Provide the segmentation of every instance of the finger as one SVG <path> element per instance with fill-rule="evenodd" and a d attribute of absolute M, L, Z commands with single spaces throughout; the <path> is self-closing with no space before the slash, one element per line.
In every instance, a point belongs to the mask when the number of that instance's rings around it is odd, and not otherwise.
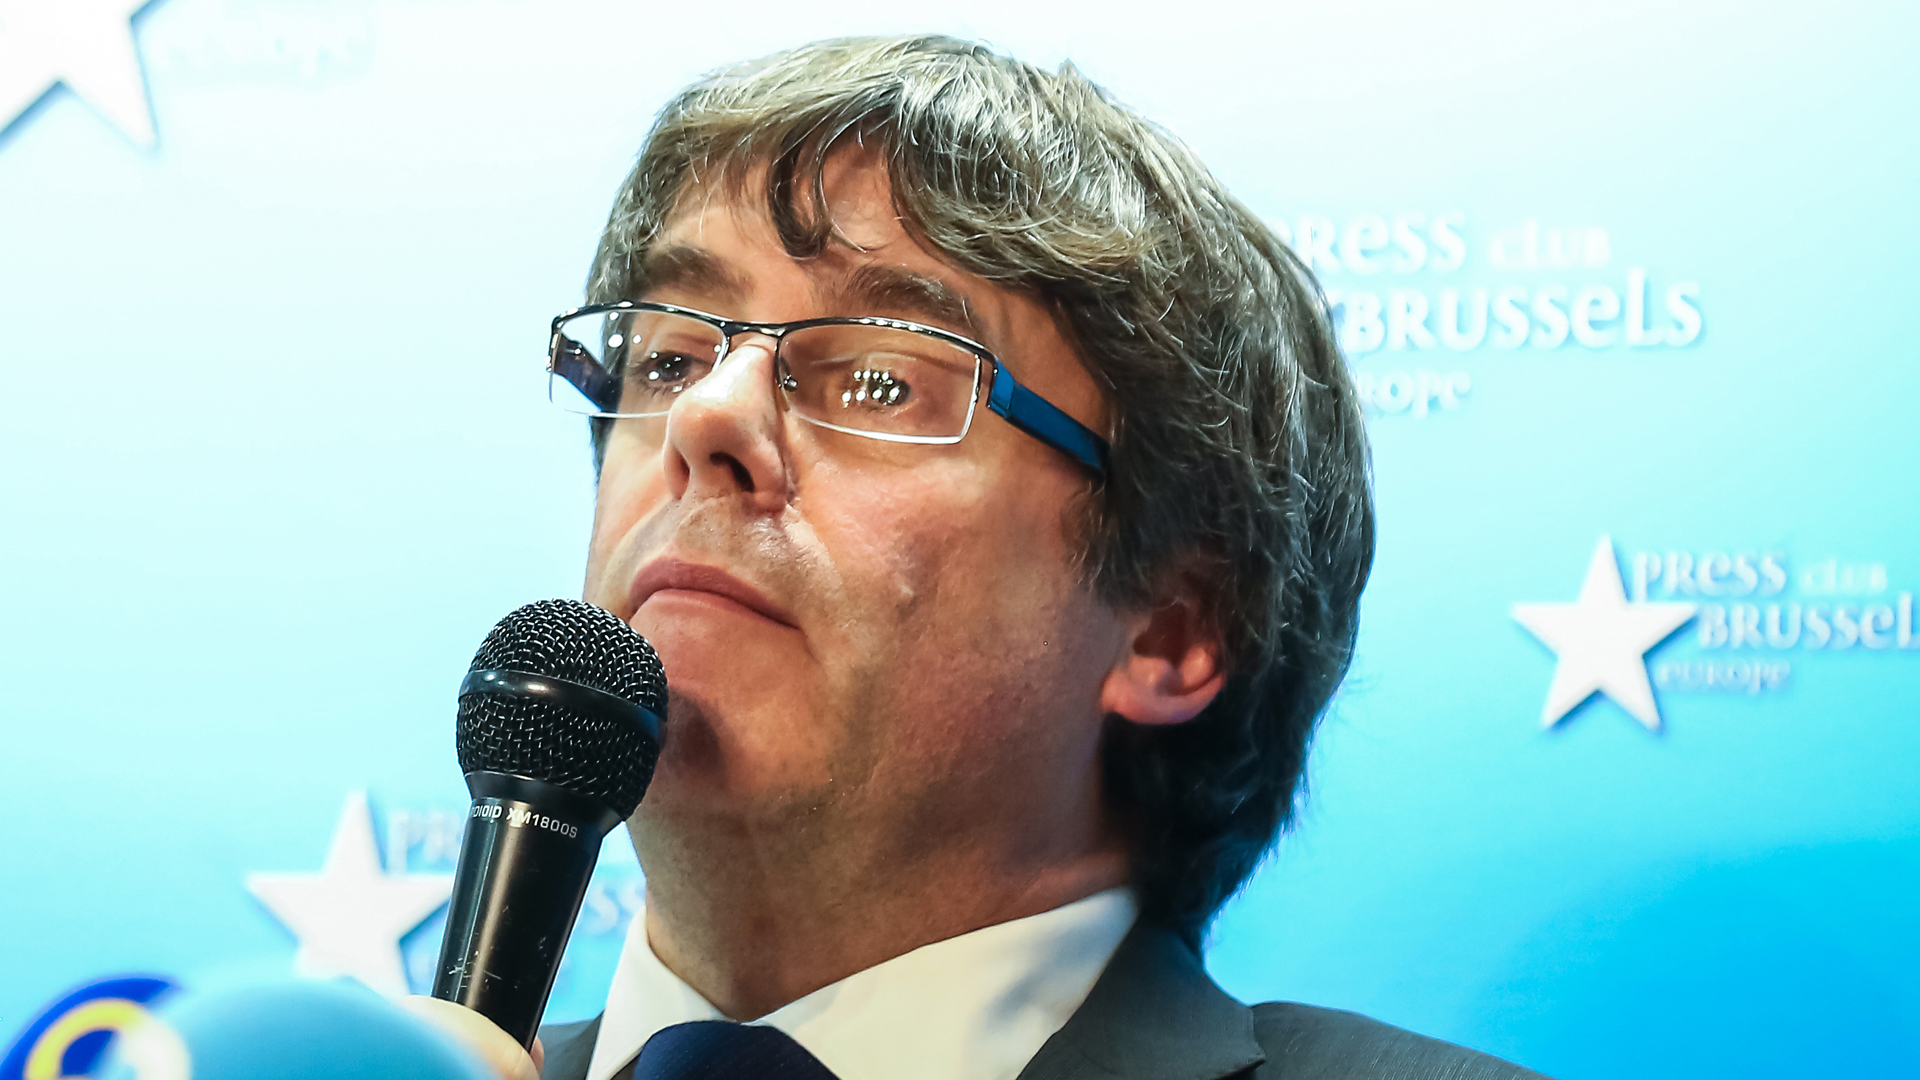
<path fill-rule="evenodd" d="M 400 1000 L 401 1004 L 414 1014 L 474 1054 L 500 1080 L 539 1080 L 539 1066 L 529 1052 L 486 1017 L 463 1006 L 431 997 L 410 996 Z"/>

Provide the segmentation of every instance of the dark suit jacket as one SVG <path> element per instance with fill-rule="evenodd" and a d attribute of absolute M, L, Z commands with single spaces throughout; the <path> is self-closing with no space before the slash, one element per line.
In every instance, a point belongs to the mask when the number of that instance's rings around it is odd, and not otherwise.
<path fill-rule="evenodd" d="M 1490 1056 L 1411 1033 L 1352 1013 L 1287 1003 L 1246 1006 L 1228 996 L 1207 975 L 1198 957 L 1171 933 L 1139 925 L 1126 937 L 1080 1009 L 1042 1046 L 1018 1080 L 1394 1080 L 1544 1080 L 1538 1074 Z M 601 1020 L 542 1028 L 546 1057 L 541 1080 L 584 1080 Z"/>

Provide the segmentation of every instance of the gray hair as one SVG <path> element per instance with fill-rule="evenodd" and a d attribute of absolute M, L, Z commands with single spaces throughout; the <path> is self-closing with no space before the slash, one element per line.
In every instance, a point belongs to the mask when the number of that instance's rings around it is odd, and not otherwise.
<path fill-rule="evenodd" d="M 1218 698 L 1189 724 L 1148 728 L 1110 717 L 1103 754 L 1107 805 L 1128 837 L 1143 917 L 1177 931 L 1197 950 L 1207 922 L 1249 876 L 1292 816 L 1312 731 L 1349 666 L 1374 545 L 1368 454 L 1358 401 L 1337 348 L 1324 301 L 1310 274 L 1268 228 L 1229 194 L 1186 147 L 1066 66 L 1053 74 L 952 38 L 826 40 L 718 73 L 689 87 L 665 108 L 612 210 L 588 284 L 592 301 L 639 297 L 646 251 L 690 186 L 724 183 L 740 194 L 754 167 L 766 165 L 764 198 L 782 242 L 796 258 L 817 254 L 834 238 L 821 178 L 825 159 L 853 139 L 884 152 L 896 208 L 921 242 L 965 270 L 1036 296 L 1058 310 L 1117 415 L 1110 475 L 1079 512 L 1088 578 L 1106 601 L 1122 608 L 1151 604 L 1174 573 L 1203 581 L 1207 617 L 1225 640 L 1228 680 Z"/>

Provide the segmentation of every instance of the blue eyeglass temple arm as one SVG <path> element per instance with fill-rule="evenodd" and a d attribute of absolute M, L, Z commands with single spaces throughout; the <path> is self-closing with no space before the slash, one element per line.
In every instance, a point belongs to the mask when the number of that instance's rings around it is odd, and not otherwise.
<path fill-rule="evenodd" d="M 1028 434 L 1072 457 L 1104 479 L 1109 471 L 1110 446 L 1107 441 L 1054 405 L 1019 383 L 995 357 L 992 384 L 987 403 L 990 410 Z"/>
<path fill-rule="evenodd" d="M 550 363 L 550 370 L 570 383 L 600 410 L 610 412 L 617 410 L 620 396 L 619 382 L 576 342 L 562 335 L 557 335 L 558 339 Z"/>

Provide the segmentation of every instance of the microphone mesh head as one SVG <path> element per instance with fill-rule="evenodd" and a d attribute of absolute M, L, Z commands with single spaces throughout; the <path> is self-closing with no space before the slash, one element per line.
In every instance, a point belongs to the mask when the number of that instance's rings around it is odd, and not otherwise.
<path fill-rule="evenodd" d="M 456 735 L 458 758 L 463 772 L 494 771 L 532 777 L 600 802 L 624 818 L 632 815 L 649 783 L 658 754 L 657 742 L 629 718 L 600 715 L 511 694 L 471 693 L 460 696 Z M 638 704 L 664 719 L 668 690 L 660 660 L 644 638 L 610 612 L 580 601 L 557 599 L 527 604 L 504 617 L 485 638 L 468 670 L 509 669 L 580 683 Z"/>

